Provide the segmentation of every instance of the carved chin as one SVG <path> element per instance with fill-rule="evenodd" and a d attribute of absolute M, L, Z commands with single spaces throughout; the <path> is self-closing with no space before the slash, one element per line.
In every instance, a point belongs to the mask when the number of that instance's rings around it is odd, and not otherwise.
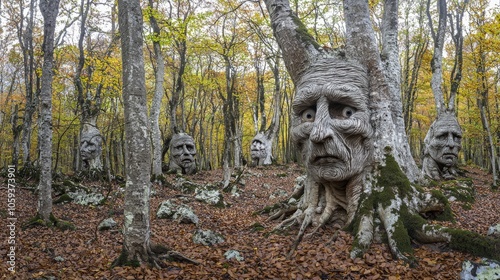
<path fill-rule="evenodd" d="M 338 181 L 342 181 L 352 176 L 351 172 L 345 163 L 341 160 L 337 158 L 331 157 L 323 157 L 317 159 L 309 164 L 308 167 L 309 174 L 316 180 L 326 182 Z"/>
<path fill-rule="evenodd" d="M 447 165 L 445 166 L 450 166 L 454 165 L 457 159 L 457 156 L 454 154 L 443 154 L 443 157 L 442 155 L 441 160 L 442 164 Z"/>

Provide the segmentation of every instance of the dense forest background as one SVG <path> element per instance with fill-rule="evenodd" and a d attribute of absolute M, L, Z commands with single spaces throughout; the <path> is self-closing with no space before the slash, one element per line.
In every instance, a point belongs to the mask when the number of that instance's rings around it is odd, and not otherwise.
<path fill-rule="evenodd" d="M 277 106 L 281 107 L 280 128 L 273 145 L 274 160 L 279 163 L 295 162 L 297 157 L 290 141 L 290 112 L 294 89 L 280 56 L 263 2 L 234 0 L 200 1 L 143 1 L 147 90 L 149 103 L 153 104 L 156 76 L 160 68 L 155 53 L 157 45 L 164 61 L 163 94 L 161 101 L 159 123 L 164 145 L 173 134 L 172 121 L 176 122 L 175 129 L 193 136 L 197 146 L 198 167 L 204 171 L 222 167 L 226 126 L 232 125 L 230 141 L 238 142 L 242 154 L 232 157 L 232 166 L 238 166 L 249 160 L 249 146 L 253 137 L 268 127 Z M 122 73 L 116 2 L 87 0 L 75 1 L 62 0 L 60 6 L 56 32 L 53 91 L 53 169 L 69 175 L 83 169 L 79 157 L 81 122 L 89 115 L 96 118 L 96 125 L 103 137 L 103 165 L 112 174 L 119 175 L 124 173 L 124 121 L 121 77 Z M 42 57 L 43 22 L 36 0 L 2 1 L 0 7 L 0 169 L 12 164 L 20 167 L 38 164 L 38 113 Z M 500 7 L 497 1 L 476 0 L 468 3 L 464 16 L 462 53 L 463 59 L 462 79 L 456 100 L 458 118 L 463 130 L 461 164 L 473 164 L 488 170 L 500 167 L 491 165 L 491 158 L 500 155 L 500 97 L 499 90 L 500 68 Z M 428 5 L 427 1 L 400 2 L 399 44 L 402 69 L 402 86 L 403 112 L 412 152 L 415 158 L 419 159 L 425 135 L 436 114 L 430 82 L 433 47 L 427 12 L 433 17 L 437 12 L 434 4 Z M 291 1 L 292 7 L 314 37 L 324 48 L 341 51 L 345 43 L 342 2 L 333 0 Z M 447 31 L 443 65 L 443 89 L 449 95 L 454 62 L 458 55 L 454 43 L 455 25 L 450 23 Z M 370 1 L 373 21 L 376 27 L 381 25 L 381 1 Z M 457 1 L 448 1 L 448 12 L 455 13 Z M 164 146 L 164 161 L 169 162 Z"/>

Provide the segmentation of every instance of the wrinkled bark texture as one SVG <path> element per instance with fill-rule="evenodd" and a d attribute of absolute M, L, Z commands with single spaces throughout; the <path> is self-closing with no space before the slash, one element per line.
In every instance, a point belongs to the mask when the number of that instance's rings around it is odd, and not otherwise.
<path fill-rule="evenodd" d="M 458 161 L 458 154 L 461 149 L 462 130 L 453 112 L 445 112 L 440 114 L 430 127 L 428 132 L 424 140 L 425 147 L 424 149 L 422 165 L 422 173 L 434 180 L 446 180 L 455 179 L 458 175 L 456 166 Z"/>
<path fill-rule="evenodd" d="M 250 153 L 251 160 L 253 166 L 268 165 L 272 163 L 272 143 L 263 133 L 259 133 L 251 140 Z"/>
<path fill-rule="evenodd" d="M 56 20 L 59 8 L 59 0 L 42 0 L 39 5 L 44 21 L 43 59 L 40 100 L 40 127 L 39 132 L 40 162 L 40 178 L 38 187 L 39 191 L 38 209 L 38 213 L 43 220 L 49 223 L 52 210 L 52 199 L 51 195 L 52 179 L 52 93 L 53 68 L 54 48 L 54 36 L 56 25 Z"/>
<path fill-rule="evenodd" d="M 170 142 L 170 148 L 169 148 L 171 156 L 169 166 L 169 172 L 175 172 L 183 174 L 194 174 L 197 172 L 196 151 L 195 143 L 193 138 L 189 135 L 185 133 L 179 133 L 173 135 L 172 139 Z"/>
<path fill-rule="evenodd" d="M 102 163 L 101 159 L 102 151 L 102 136 L 98 128 L 97 129 L 95 118 L 89 121 L 91 122 L 84 123 L 82 126 L 80 145 L 80 156 L 83 163 L 83 169 L 88 170 L 102 170 Z"/>

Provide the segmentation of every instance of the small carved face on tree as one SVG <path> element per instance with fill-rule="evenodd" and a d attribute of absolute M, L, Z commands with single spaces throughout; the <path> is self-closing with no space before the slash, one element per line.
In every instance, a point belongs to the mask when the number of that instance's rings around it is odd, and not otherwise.
<path fill-rule="evenodd" d="M 264 138 L 263 140 L 264 134 L 260 133 L 256 135 L 252 141 L 250 149 L 251 159 L 255 162 L 253 163 L 259 165 L 263 163 L 267 156 L 267 153 Z"/>
<path fill-rule="evenodd" d="M 170 143 L 171 159 L 171 169 L 177 169 L 176 166 L 180 167 L 183 173 L 188 174 L 194 174 L 196 171 L 196 160 L 195 158 L 196 154 L 196 150 L 194 141 L 192 137 L 184 133 L 178 133 L 173 136 Z"/>
<path fill-rule="evenodd" d="M 362 172 L 371 158 L 373 147 L 371 143 L 371 138 L 373 131 L 369 121 L 370 114 L 368 106 L 368 81 L 366 71 L 359 66 L 347 62 L 330 59 L 325 59 L 316 63 L 305 72 L 297 85 L 296 96 L 293 103 L 292 135 L 300 150 L 309 175 L 317 182 L 340 182 L 348 180 Z"/>
<path fill-rule="evenodd" d="M 98 129 L 91 125 L 84 125 L 81 136 L 80 147 L 80 152 L 81 158 L 84 164 L 84 168 L 88 168 L 92 165 L 91 162 L 92 161 L 99 158 L 101 154 L 102 148 L 102 138 Z"/>
<path fill-rule="evenodd" d="M 461 149 L 461 143 L 462 133 L 461 128 L 456 118 L 452 112 L 446 112 L 441 114 L 431 126 L 427 135 L 424 141 L 426 146 L 424 153 L 424 173 L 434 179 L 452 179 L 456 174 L 453 168 L 457 165 L 458 154 Z"/>

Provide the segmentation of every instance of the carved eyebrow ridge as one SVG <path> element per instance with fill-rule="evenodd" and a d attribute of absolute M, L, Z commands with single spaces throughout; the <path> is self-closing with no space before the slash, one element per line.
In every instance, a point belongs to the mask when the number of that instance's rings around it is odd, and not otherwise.
<path fill-rule="evenodd" d="M 299 90 L 295 97 L 292 105 L 294 110 L 298 110 L 315 105 L 317 100 L 322 96 L 326 96 L 327 100 L 333 103 L 340 103 L 344 105 L 352 106 L 359 110 L 365 110 L 367 107 L 367 101 L 365 96 L 361 94 L 361 90 L 358 86 L 344 84 L 340 85 L 334 84 L 330 85 L 312 86 L 308 86 Z"/>

